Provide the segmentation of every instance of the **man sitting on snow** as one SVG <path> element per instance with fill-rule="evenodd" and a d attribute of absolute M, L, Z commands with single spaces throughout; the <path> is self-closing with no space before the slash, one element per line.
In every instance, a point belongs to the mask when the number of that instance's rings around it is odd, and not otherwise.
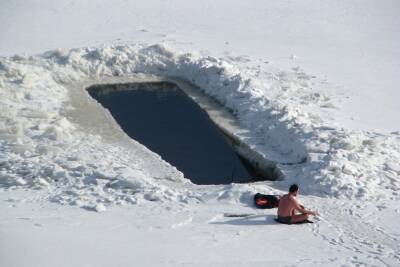
<path fill-rule="evenodd" d="M 292 184 L 289 189 L 289 193 L 280 198 L 278 209 L 278 221 L 285 224 L 299 223 L 308 221 L 308 215 L 316 215 L 316 212 L 306 210 L 303 206 L 299 204 L 295 197 L 297 196 L 299 189 L 298 184 Z M 295 214 L 296 210 L 301 214 Z"/>

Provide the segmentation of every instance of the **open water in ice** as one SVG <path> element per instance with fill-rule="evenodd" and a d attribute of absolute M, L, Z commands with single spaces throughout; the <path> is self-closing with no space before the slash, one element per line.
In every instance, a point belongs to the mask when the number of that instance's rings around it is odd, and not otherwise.
<path fill-rule="evenodd" d="M 123 130 L 132 138 L 144 145 L 184 173 L 185 177 L 189 178 L 194 184 L 227 184 L 233 182 L 248 182 L 256 180 L 251 174 L 252 168 L 237 155 L 223 134 L 212 121 L 203 109 L 173 83 L 167 82 L 119 84 L 109 85 L 95 85 L 88 88 L 89 94 L 106 108 L 107 108 Z"/>

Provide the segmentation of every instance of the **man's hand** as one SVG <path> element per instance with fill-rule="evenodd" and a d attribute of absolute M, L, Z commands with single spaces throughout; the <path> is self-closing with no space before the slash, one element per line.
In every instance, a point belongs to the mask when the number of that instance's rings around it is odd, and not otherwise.
<path fill-rule="evenodd" d="M 317 216 L 319 214 L 317 212 L 309 211 L 307 213 L 314 216 Z"/>

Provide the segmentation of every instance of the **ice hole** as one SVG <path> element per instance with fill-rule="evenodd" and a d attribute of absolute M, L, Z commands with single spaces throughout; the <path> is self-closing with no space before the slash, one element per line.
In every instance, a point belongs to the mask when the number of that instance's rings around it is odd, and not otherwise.
<path fill-rule="evenodd" d="M 232 143 L 213 122 L 205 111 L 193 100 L 180 89 L 174 82 L 146 82 L 144 83 L 112 84 L 93 85 L 87 88 L 89 94 L 101 104 L 104 108 L 108 109 L 114 118 L 127 135 L 144 145 L 181 171 L 195 184 L 216 184 L 243 183 L 264 180 L 275 180 L 259 172 L 248 160 L 237 154 L 233 148 Z"/>

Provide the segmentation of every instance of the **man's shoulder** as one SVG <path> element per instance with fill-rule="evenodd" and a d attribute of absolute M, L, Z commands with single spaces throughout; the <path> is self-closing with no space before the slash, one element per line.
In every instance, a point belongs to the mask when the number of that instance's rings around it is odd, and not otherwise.
<path fill-rule="evenodd" d="M 287 197 L 291 202 L 296 202 L 297 204 L 297 198 L 296 200 L 295 196 L 288 194 Z"/>
<path fill-rule="evenodd" d="M 280 200 L 287 199 L 289 198 L 289 194 L 286 194 L 282 196 L 281 195 Z"/>
<path fill-rule="evenodd" d="M 281 202 L 283 200 L 291 202 L 294 201 L 296 201 L 296 199 L 292 196 L 290 194 L 286 194 L 280 198 Z"/>

